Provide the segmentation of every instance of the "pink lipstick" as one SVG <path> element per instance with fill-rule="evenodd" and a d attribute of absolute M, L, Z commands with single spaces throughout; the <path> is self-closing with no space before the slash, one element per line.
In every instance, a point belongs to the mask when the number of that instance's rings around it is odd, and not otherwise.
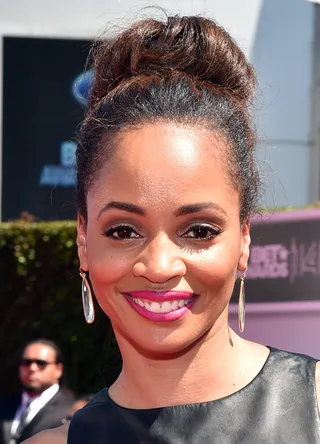
<path fill-rule="evenodd" d="M 173 291 L 157 291 L 144 290 L 140 291 L 133 291 L 122 293 L 126 298 L 128 302 L 135 311 L 143 317 L 149 320 L 159 322 L 167 322 L 180 319 L 190 311 L 198 296 L 191 292 Z"/>

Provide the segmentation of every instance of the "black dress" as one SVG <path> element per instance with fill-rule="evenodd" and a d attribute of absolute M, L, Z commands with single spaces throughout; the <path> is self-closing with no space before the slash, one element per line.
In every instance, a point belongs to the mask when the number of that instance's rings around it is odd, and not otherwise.
<path fill-rule="evenodd" d="M 222 444 L 313 444 L 320 443 L 320 426 L 315 379 L 316 361 L 311 358 L 278 350 L 271 348 L 269 356 L 263 368 L 251 383 L 239 391 L 222 399 L 201 403 L 142 410 L 127 409 L 119 406 L 110 399 L 107 389 L 101 390 L 89 404 L 75 414 L 70 424 L 67 444 Z"/>

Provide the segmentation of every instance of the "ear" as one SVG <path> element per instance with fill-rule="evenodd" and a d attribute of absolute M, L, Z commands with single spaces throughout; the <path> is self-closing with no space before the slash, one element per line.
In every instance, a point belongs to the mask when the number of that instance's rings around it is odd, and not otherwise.
<path fill-rule="evenodd" d="M 243 272 L 244 271 L 245 271 L 248 265 L 249 258 L 250 252 L 250 245 L 251 241 L 250 230 L 250 219 L 248 218 L 242 226 L 241 229 L 242 242 L 241 243 L 241 252 L 238 264 L 238 270 Z"/>
<path fill-rule="evenodd" d="M 56 366 L 56 375 L 57 379 L 60 379 L 62 375 L 63 371 L 63 365 L 62 363 L 58 363 Z"/>
<path fill-rule="evenodd" d="M 86 225 L 85 221 L 82 216 L 78 213 L 77 222 L 77 237 L 76 241 L 78 249 L 78 255 L 80 263 L 80 265 L 83 271 L 88 271 L 87 247 Z"/>

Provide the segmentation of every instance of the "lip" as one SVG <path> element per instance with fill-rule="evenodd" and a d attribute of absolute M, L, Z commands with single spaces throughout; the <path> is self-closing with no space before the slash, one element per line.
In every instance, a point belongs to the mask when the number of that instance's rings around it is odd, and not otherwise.
<path fill-rule="evenodd" d="M 172 291 L 133 291 L 122 293 L 128 302 L 135 311 L 144 318 L 154 322 L 171 322 L 180 319 L 188 313 L 189 313 L 191 309 L 198 297 L 198 296 L 193 293 L 188 292 Z M 170 312 L 164 313 L 155 313 L 150 311 L 134 302 L 133 298 L 149 300 L 155 302 L 162 302 L 176 300 L 183 300 L 192 299 L 187 305 L 176 310 Z"/>

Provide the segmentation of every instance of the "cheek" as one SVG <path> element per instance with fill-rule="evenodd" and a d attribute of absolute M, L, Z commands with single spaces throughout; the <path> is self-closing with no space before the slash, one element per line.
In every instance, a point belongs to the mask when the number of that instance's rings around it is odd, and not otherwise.
<path fill-rule="evenodd" d="M 108 291 L 108 286 L 114 285 L 118 282 L 125 276 L 131 273 L 136 255 L 132 252 L 118 248 L 113 248 L 107 245 L 106 239 L 102 236 L 92 235 L 89 234 L 87 238 L 88 264 L 90 280 L 97 298 L 101 292 Z"/>
<path fill-rule="evenodd" d="M 49 380 L 55 379 L 59 377 L 60 373 L 58 369 L 56 369 L 49 375 L 48 375 L 47 379 L 51 379 Z"/>
<path fill-rule="evenodd" d="M 190 271 L 198 280 L 203 288 L 208 294 L 212 293 L 217 296 L 221 295 L 222 296 L 230 297 L 236 278 L 240 248 L 240 242 L 236 242 L 228 249 L 224 243 L 218 244 L 212 249 L 204 252 L 194 259 L 190 265 Z"/>

